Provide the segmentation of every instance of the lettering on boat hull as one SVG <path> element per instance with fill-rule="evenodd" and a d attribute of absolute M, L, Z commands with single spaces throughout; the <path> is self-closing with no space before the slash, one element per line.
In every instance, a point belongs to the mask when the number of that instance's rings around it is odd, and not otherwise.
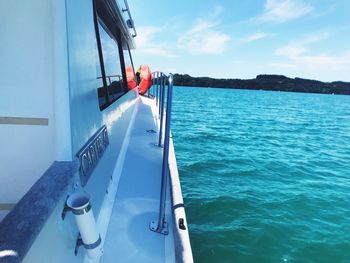
<path fill-rule="evenodd" d="M 86 184 L 93 171 L 103 154 L 109 143 L 107 128 L 104 124 L 96 133 L 95 133 L 81 149 L 77 154 L 80 162 L 80 167 L 79 171 L 82 187 Z"/>

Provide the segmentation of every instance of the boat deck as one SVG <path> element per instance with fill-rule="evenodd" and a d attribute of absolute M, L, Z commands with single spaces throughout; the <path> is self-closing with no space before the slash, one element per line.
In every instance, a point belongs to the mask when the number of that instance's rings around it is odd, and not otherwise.
<path fill-rule="evenodd" d="M 160 193 L 162 158 L 162 149 L 156 146 L 158 139 L 158 134 L 151 131 L 158 131 L 157 111 L 154 104 L 154 100 L 146 97 L 141 97 L 136 114 L 135 121 L 131 130 L 129 145 L 126 154 L 123 168 L 119 183 L 115 201 L 104 244 L 104 253 L 101 258 L 100 262 L 173 262 L 175 261 L 174 248 L 174 242 L 171 218 L 169 185 L 167 193 L 167 206 L 166 217 L 169 227 L 169 234 L 165 236 L 151 231 L 149 228 L 150 221 L 158 219 L 158 214 Z"/>

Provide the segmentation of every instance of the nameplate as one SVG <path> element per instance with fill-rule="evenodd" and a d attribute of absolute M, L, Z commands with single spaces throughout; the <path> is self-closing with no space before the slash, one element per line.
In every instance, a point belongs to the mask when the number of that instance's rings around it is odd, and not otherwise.
<path fill-rule="evenodd" d="M 80 162 L 80 167 L 79 171 L 82 187 L 86 184 L 94 169 L 98 163 L 102 156 L 109 143 L 108 136 L 107 128 L 105 125 L 99 129 L 88 141 L 81 149 L 77 154 Z"/>

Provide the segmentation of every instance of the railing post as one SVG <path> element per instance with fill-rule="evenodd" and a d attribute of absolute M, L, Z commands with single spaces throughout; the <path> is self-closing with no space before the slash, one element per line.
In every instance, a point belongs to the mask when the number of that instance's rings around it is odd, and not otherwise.
<path fill-rule="evenodd" d="M 161 111 L 163 110 L 162 107 L 163 107 L 162 100 L 162 94 L 164 90 L 163 83 L 163 81 L 164 77 L 162 72 L 161 75 L 160 80 L 159 99 L 159 105 L 160 105 L 158 109 L 159 113 L 158 111 L 158 115 L 160 119 L 161 115 Z"/>
<path fill-rule="evenodd" d="M 168 81 L 167 100 L 165 127 L 165 136 L 163 153 L 162 174 L 161 190 L 160 197 L 160 203 L 159 210 L 158 221 L 151 221 L 150 226 L 150 230 L 166 235 L 168 234 L 168 225 L 165 219 L 165 212 L 167 185 L 167 181 L 169 174 L 169 165 L 168 161 L 169 157 L 169 150 L 170 128 L 171 117 L 172 97 L 172 93 L 173 77 L 170 73 Z"/>
<path fill-rule="evenodd" d="M 158 90 L 159 76 L 159 72 L 156 72 L 156 77 L 157 75 L 156 82 L 156 87 L 155 85 L 156 93 L 155 91 L 156 99 L 156 106 L 159 106 L 158 99 Z"/>
<path fill-rule="evenodd" d="M 151 73 L 153 74 L 152 85 L 153 83 L 152 88 L 152 94 L 155 98 L 155 92 L 156 78 L 156 72 Z"/>
<path fill-rule="evenodd" d="M 157 88 L 158 102 L 158 107 L 160 107 L 160 92 L 161 86 L 160 88 L 161 82 L 161 72 L 158 72 L 158 83 Z M 159 115 L 158 116 L 159 118 Z"/>
<path fill-rule="evenodd" d="M 158 147 L 162 147 L 163 128 L 164 124 L 163 125 L 164 119 L 164 95 L 165 91 L 166 77 L 167 76 L 163 75 L 161 83 L 160 102 L 159 112 L 160 116 L 160 120 L 159 135 Z"/>

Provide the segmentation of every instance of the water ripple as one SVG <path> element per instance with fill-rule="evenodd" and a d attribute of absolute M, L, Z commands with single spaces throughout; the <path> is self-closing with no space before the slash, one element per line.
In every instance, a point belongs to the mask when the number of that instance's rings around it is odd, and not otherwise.
<path fill-rule="evenodd" d="M 350 145 L 350 97 L 324 95 L 277 92 L 175 87 L 172 130 L 185 201 L 195 262 L 350 262 Z"/>

